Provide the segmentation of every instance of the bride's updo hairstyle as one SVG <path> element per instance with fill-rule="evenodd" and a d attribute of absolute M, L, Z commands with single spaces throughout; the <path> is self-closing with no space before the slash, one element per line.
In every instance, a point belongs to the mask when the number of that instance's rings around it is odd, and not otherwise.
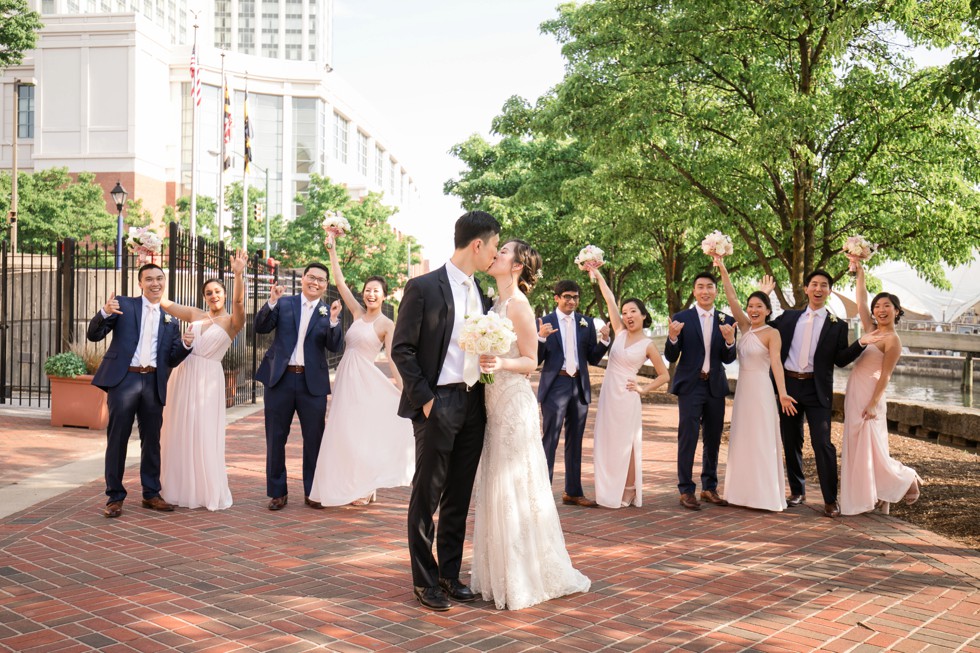
<path fill-rule="evenodd" d="M 894 321 L 897 324 L 905 313 L 904 309 L 902 309 L 899 298 L 894 294 L 886 292 L 879 292 L 873 299 L 870 306 L 872 314 L 878 302 L 883 299 L 888 299 L 895 309 L 896 313 Z M 877 323 L 877 322 L 872 315 L 872 319 Z"/>
<path fill-rule="evenodd" d="M 525 241 L 517 239 L 511 239 L 505 244 L 512 244 L 514 255 L 513 261 L 524 266 L 518 279 L 518 288 L 525 294 L 529 294 L 538 280 L 538 274 L 542 267 L 542 259 L 537 250 L 532 247 Z"/>

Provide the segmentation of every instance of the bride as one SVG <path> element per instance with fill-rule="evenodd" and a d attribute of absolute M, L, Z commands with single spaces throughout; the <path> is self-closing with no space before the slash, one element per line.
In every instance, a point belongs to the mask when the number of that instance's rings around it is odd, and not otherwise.
<path fill-rule="evenodd" d="M 550 599 L 590 589 L 590 580 L 573 567 L 568 555 L 552 491 L 542 443 L 537 402 L 527 377 L 537 366 L 537 332 L 534 315 L 525 293 L 529 292 L 541 267 L 541 256 L 525 242 L 511 239 L 502 246 L 488 272 L 497 281 L 498 299 L 493 311 L 513 321 L 517 339 L 506 356 L 485 355 L 480 357 L 481 371 L 494 374 L 495 380 L 485 388 L 487 426 L 476 487 L 472 588 L 501 609 L 518 610 Z"/>

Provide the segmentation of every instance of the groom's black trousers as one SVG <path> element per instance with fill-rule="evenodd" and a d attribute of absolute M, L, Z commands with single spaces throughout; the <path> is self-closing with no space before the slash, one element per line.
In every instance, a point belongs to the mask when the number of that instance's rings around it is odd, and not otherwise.
<path fill-rule="evenodd" d="M 483 445 L 486 416 L 483 399 L 483 386 L 478 383 L 470 391 L 461 383 L 436 388 L 434 402 L 428 418 L 421 416 L 413 421 L 416 446 L 416 466 L 408 512 L 408 540 L 414 585 L 420 587 L 436 587 L 440 578 L 455 579 L 459 577 L 466 523 L 474 481 Z M 435 532 L 433 514 L 439 509 L 437 546 L 438 562 L 433 556 L 432 549 Z"/>

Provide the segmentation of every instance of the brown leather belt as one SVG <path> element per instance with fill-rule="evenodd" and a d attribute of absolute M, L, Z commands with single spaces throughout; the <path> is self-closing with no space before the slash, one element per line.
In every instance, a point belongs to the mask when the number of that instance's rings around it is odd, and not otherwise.
<path fill-rule="evenodd" d="M 140 374 L 146 374 L 151 373 L 156 371 L 156 368 L 152 366 L 138 367 L 140 366 L 130 366 L 127 371 Z"/>
<path fill-rule="evenodd" d="M 559 376 L 563 376 L 571 378 L 575 378 L 578 376 L 578 372 L 574 373 L 576 374 L 569 374 L 566 370 L 562 369 L 563 370 L 560 370 L 558 374 Z"/>
<path fill-rule="evenodd" d="M 814 373 L 805 373 L 797 372 L 789 370 L 784 370 L 786 376 L 792 378 L 800 380 L 809 380 L 814 378 Z"/>
<path fill-rule="evenodd" d="M 305 366 L 295 365 L 287 365 L 285 369 L 289 372 L 300 374 L 304 373 Z"/>
<path fill-rule="evenodd" d="M 710 376 L 709 372 L 707 372 L 701 371 L 700 373 L 699 371 L 699 376 L 700 380 L 707 380 L 711 377 Z"/>

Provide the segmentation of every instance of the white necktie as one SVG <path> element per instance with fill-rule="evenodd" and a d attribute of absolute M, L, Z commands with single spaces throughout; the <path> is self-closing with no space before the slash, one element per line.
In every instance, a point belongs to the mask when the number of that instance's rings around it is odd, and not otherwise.
<path fill-rule="evenodd" d="M 710 354 L 711 334 L 712 326 L 710 313 L 704 313 L 702 316 L 702 325 L 703 339 L 705 354 L 702 369 L 702 373 L 708 373 L 710 369 Z"/>
<path fill-rule="evenodd" d="M 150 366 L 152 359 L 153 322 L 157 314 L 156 307 L 152 305 L 147 305 L 144 313 L 140 331 L 140 340 L 139 363 L 140 368 Z"/>
<path fill-rule="evenodd" d="M 577 354 L 575 344 L 573 316 L 570 315 L 563 318 L 565 322 L 564 343 L 564 350 L 566 363 L 565 368 L 567 372 L 570 376 L 574 376 L 577 371 Z"/>
<path fill-rule="evenodd" d="M 465 383 L 469 386 L 473 386 L 480 378 L 479 361 L 479 356 L 473 353 L 466 352 L 464 356 L 463 377 Z M 466 310 L 464 318 L 479 314 L 482 314 L 479 298 L 474 285 L 471 279 L 467 278 L 462 283 L 466 291 Z"/>
<path fill-rule="evenodd" d="M 801 371 L 805 371 L 810 365 L 810 354 L 815 312 L 808 311 L 803 333 L 800 350 L 800 355 L 798 363 Z"/>
<path fill-rule="evenodd" d="M 305 366 L 305 357 L 304 346 L 307 329 L 312 316 L 312 306 L 308 306 L 308 302 L 305 299 L 301 301 L 301 318 L 299 326 L 298 337 L 296 352 L 296 360 L 298 366 Z"/>

